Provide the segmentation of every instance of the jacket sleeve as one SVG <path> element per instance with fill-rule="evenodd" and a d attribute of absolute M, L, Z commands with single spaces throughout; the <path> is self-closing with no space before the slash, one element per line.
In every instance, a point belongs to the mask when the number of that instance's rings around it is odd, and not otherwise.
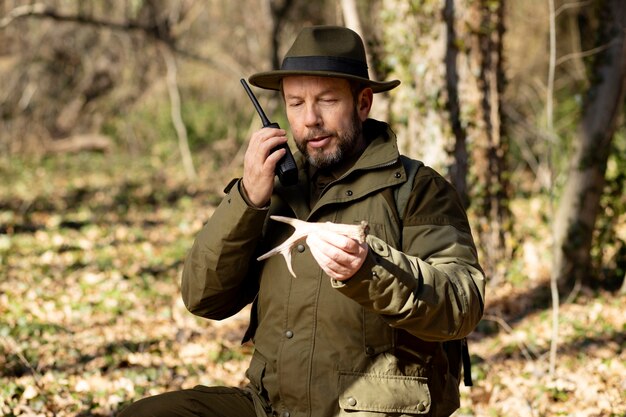
<path fill-rule="evenodd" d="M 402 252 L 372 234 L 366 239 L 371 250 L 368 258 L 358 273 L 346 282 L 333 281 L 334 287 L 366 308 L 379 314 L 392 326 L 403 329 L 424 340 L 441 341 L 462 338 L 471 332 L 481 319 L 484 307 L 485 276 L 477 260 L 477 254 L 466 215 L 457 193 L 449 183 L 430 168 L 424 167 L 418 171 L 403 223 Z"/>
<path fill-rule="evenodd" d="M 187 309 L 195 315 L 218 320 L 231 316 L 252 301 L 258 290 L 258 281 L 255 274 L 249 268 L 258 242 L 260 238 L 267 213 L 267 209 L 256 209 L 247 205 L 240 192 L 238 184 L 231 188 L 209 220 L 197 236 L 185 262 L 182 275 L 182 296 Z"/>

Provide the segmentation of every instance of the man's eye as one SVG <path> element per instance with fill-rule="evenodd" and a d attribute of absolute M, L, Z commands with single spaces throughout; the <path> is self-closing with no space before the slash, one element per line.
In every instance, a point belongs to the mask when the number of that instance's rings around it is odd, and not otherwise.
<path fill-rule="evenodd" d="M 303 103 L 299 101 L 295 102 L 289 102 L 289 107 L 297 107 L 301 105 Z"/>

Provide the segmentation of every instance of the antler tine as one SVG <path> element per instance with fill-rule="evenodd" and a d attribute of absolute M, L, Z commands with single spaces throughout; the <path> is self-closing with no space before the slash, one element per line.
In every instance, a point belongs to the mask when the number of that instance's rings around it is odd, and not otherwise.
<path fill-rule="evenodd" d="M 295 278 L 296 276 L 292 268 L 291 257 L 291 247 L 301 240 L 305 238 L 312 229 L 312 224 L 293 218 L 273 215 L 269 217 L 274 220 L 288 224 L 295 229 L 293 234 L 281 244 L 268 252 L 258 257 L 257 260 L 260 261 L 280 253 L 285 259 L 290 274 Z"/>
<path fill-rule="evenodd" d="M 271 215 L 270 218 L 274 220 L 288 224 L 295 229 L 292 235 L 281 244 L 263 255 L 257 258 L 257 260 L 263 260 L 279 253 L 284 253 L 290 249 L 296 242 L 305 237 L 311 232 L 313 228 L 311 223 L 292 218 Z"/>
<path fill-rule="evenodd" d="M 341 224 L 329 222 L 319 223 L 311 223 L 296 219 L 282 216 L 273 215 L 269 217 L 274 220 L 288 224 L 296 230 L 293 236 L 297 234 L 305 236 L 314 231 L 319 230 L 324 230 L 334 232 L 357 240 L 360 242 L 365 242 L 365 237 L 369 231 L 369 227 L 367 221 L 361 221 L 360 225 Z"/>
<path fill-rule="evenodd" d="M 325 230 L 344 235 L 357 240 L 360 242 L 364 242 L 369 229 L 367 222 L 362 221 L 360 225 L 336 224 L 331 222 L 319 223 L 311 223 L 293 218 L 272 215 L 270 218 L 276 221 L 285 223 L 291 226 L 295 229 L 292 235 L 280 245 L 257 258 L 258 262 L 280 253 L 285 258 L 289 271 L 293 277 L 296 277 L 291 264 L 291 248 L 298 242 L 317 230 Z"/>

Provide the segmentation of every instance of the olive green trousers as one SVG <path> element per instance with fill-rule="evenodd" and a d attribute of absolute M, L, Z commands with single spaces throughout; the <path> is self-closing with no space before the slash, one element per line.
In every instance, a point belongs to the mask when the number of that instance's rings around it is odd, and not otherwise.
<path fill-rule="evenodd" d="M 121 411 L 118 417 L 256 417 L 255 407 L 252 397 L 247 391 L 238 388 L 197 386 L 191 389 L 170 392 L 142 399 L 133 403 Z"/>

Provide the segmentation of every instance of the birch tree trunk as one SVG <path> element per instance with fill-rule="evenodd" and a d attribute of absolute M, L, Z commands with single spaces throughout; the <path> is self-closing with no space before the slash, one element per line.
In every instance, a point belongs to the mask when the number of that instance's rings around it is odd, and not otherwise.
<path fill-rule="evenodd" d="M 555 249 L 552 274 L 556 277 L 561 292 L 568 292 L 578 283 L 589 282 L 592 273 L 591 260 L 591 252 L 592 238 L 599 207 L 600 200 L 605 182 L 605 170 L 617 121 L 624 106 L 624 95 L 626 87 L 626 44 L 624 30 L 626 26 L 626 3 L 622 0 L 605 0 L 603 14 L 599 20 L 603 22 L 599 27 L 601 44 L 607 47 L 595 57 L 592 80 L 584 105 L 582 118 L 574 142 L 574 152 L 572 156 L 567 178 L 556 216 L 554 233 Z"/>

